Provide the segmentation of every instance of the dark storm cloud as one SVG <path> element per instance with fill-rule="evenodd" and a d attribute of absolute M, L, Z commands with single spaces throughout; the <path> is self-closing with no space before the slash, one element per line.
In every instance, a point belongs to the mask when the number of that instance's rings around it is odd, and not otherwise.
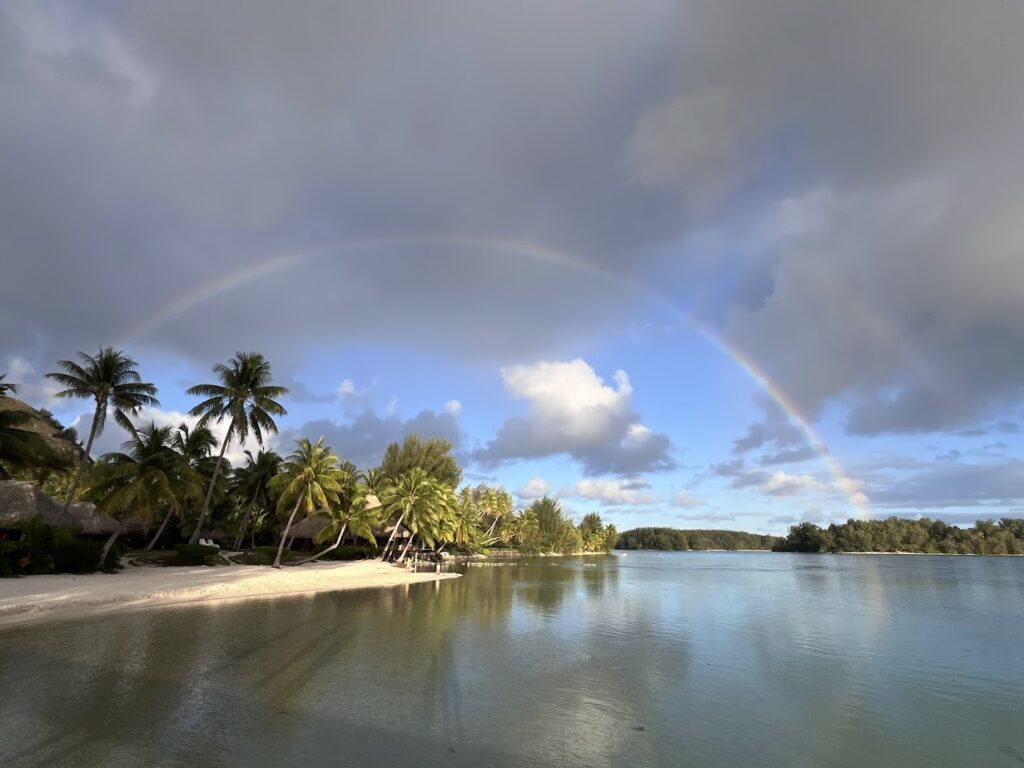
<path fill-rule="evenodd" d="M 1023 17 L 1018 0 L 822 3 L 815 0 L 727 0 L 701 4 L 580 2 L 475 3 L 7 3 L 0 12 L 0 89 L 9 108 L 0 111 L 0 260 L 0 347 L 42 370 L 71 350 L 119 340 L 190 289 L 277 252 L 387 235 L 476 235 L 545 243 L 630 277 L 656 275 L 660 291 L 710 314 L 813 419 L 830 403 L 847 409 L 849 431 L 865 435 L 975 428 L 1020 403 L 1024 378 L 1024 257 L 1019 220 L 1024 201 Z M 242 348 L 261 348 L 284 376 L 323 340 L 395 340 L 487 360 L 539 359 L 570 341 L 615 327 L 637 309 L 618 287 L 535 259 L 437 243 L 339 251 L 200 301 L 132 342 L 207 362 Z M 795 461 L 797 446 L 762 443 L 764 464 Z M 759 440 L 754 431 L 741 439 L 740 452 Z"/>
<path fill-rule="evenodd" d="M 633 187 L 617 163 L 621 147 L 668 58 L 667 2 L 639 14 L 616 5 L 525 3 L 484 9 L 475 2 L 451 2 L 413 8 L 404 3 L 205 3 L 113 5 L 14 3 L 0 11 L 0 82 L 8 105 L 0 122 L 6 169 L 0 180 L 0 246 L 6 270 L 0 293 L 0 344 L 38 362 L 59 350 L 123 339 L 160 308 L 223 274 L 287 250 L 396 235 L 471 236 L 541 243 L 627 272 L 631 264 L 616 259 L 671 226 L 674 201 Z M 208 361 L 257 344 L 284 369 L 294 366 L 306 347 L 324 338 L 399 339 L 457 354 L 503 358 L 535 353 L 600 324 L 615 324 L 624 308 L 617 287 L 506 249 L 435 243 L 331 251 L 319 261 L 215 294 L 132 341 Z M 296 339 L 296 322 L 309 307 L 317 314 Z"/>
<path fill-rule="evenodd" d="M 810 415 L 817 415 L 827 402 L 839 399 L 849 407 L 849 431 L 867 435 L 947 429 L 966 425 L 1020 399 L 1024 367 L 1024 247 L 1017 222 L 1024 199 L 1024 157 L 1017 148 L 1024 121 L 1019 72 L 1024 71 L 1024 16 L 1015 2 L 990 0 L 968 6 L 947 0 L 913 8 L 889 3 L 826 4 L 796 1 L 705 3 L 686 16 L 687 36 L 679 87 L 640 119 L 632 151 L 639 179 L 692 200 L 692 181 L 720 193 L 719 221 L 707 217 L 688 240 L 694 259 L 678 273 L 691 278 L 696 305 L 706 280 L 725 281 L 730 269 L 762 276 L 753 282 L 770 287 L 752 302 L 735 293 L 727 320 L 729 332 Z M 702 250 L 717 238 L 725 243 L 712 258 Z M 713 85 L 701 77 L 715 71 Z"/>

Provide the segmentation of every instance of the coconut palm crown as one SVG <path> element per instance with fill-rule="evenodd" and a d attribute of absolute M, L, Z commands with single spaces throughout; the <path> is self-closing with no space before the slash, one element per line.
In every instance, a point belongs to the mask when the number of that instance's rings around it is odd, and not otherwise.
<path fill-rule="evenodd" d="M 144 406 L 158 406 L 157 387 L 151 383 L 143 382 L 137 370 L 135 361 L 120 350 L 107 347 L 100 349 L 95 357 L 79 351 L 79 362 L 68 360 L 58 361 L 63 371 L 45 374 L 48 378 L 65 387 L 55 397 L 92 399 L 95 403 L 93 419 L 85 449 L 66 501 L 61 517 L 66 514 L 75 495 L 89 460 L 94 440 L 104 429 L 108 408 L 113 408 L 115 421 L 132 435 L 136 431 L 128 416 L 136 416 Z"/>
<path fill-rule="evenodd" d="M 189 541 L 194 544 L 201 535 L 202 526 L 209 512 L 210 502 L 226 449 L 232 440 L 243 444 L 251 434 L 259 444 L 263 446 L 264 435 L 274 434 L 278 430 L 273 417 L 285 416 L 287 412 L 275 399 L 289 393 L 287 388 L 271 384 L 272 378 L 270 363 L 260 354 L 236 352 L 227 365 L 217 364 L 212 368 L 220 383 L 196 385 L 187 390 L 188 394 L 205 398 L 190 411 L 191 415 L 200 417 L 197 427 L 203 427 L 228 419 L 228 429 L 222 441 L 220 452 L 199 519 Z"/>
<path fill-rule="evenodd" d="M 282 514 L 292 507 L 273 566 L 280 567 L 284 546 L 296 515 L 301 509 L 306 516 L 311 516 L 322 510 L 332 509 L 340 505 L 340 495 L 348 474 L 339 467 L 338 458 L 325 443 L 321 436 L 315 444 L 305 438 L 298 439 L 296 449 L 281 466 L 281 473 L 272 479 L 269 484 L 271 491 L 278 495 L 278 513 Z"/>

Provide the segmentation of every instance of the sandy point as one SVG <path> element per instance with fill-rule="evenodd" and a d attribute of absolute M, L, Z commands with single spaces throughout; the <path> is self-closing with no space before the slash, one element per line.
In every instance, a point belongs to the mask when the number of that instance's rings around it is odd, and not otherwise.
<path fill-rule="evenodd" d="M 80 618 L 144 608 L 276 597 L 370 588 L 393 587 L 459 577 L 454 573 L 416 573 L 374 560 L 338 563 L 316 563 L 277 570 L 264 566 L 184 567 L 129 567 L 117 573 L 76 575 L 66 574 L 31 576 L 13 579 L 0 579 L 0 629 L 42 622 Z"/>

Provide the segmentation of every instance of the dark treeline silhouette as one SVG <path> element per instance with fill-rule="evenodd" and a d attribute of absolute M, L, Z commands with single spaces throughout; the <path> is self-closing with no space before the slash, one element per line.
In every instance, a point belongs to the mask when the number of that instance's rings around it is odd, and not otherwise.
<path fill-rule="evenodd" d="M 629 550 L 644 549 L 667 550 L 679 551 L 684 550 L 769 550 L 785 541 L 779 537 L 737 531 L 719 530 L 686 530 L 658 527 L 647 527 L 634 529 L 621 533 L 615 548 Z"/>
<path fill-rule="evenodd" d="M 843 524 L 833 524 L 824 529 L 811 523 L 802 523 L 791 527 L 787 536 L 774 547 L 775 551 L 802 552 L 894 552 L 967 554 L 988 555 L 1024 554 L 1024 519 L 978 520 L 973 528 L 963 528 L 927 518 L 911 520 L 892 517 L 885 520 L 849 520 Z"/>

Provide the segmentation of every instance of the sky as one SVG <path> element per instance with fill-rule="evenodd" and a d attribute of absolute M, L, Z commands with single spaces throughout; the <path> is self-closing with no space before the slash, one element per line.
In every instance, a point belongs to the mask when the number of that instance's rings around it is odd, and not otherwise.
<path fill-rule="evenodd" d="M 364 467 L 376 465 L 386 444 L 412 432 L 451 439 L 469 482 L 501 483 L 524 505 L 549 492 L 577 517 L 594 510 L 623 530 L 645 524 L 782 533 L 792 524 L 896 515 L 964 522 L 1024 514 L 1024 69 L 1024 6 L 1018 0 L 822 2 L 818 0 L 407 2 L 8 2 L 0 7 L 0 363 L 26 400 L 87 431 L 89 403 L 57 400 L 44 376 L 62 359 L 109 344 L 125 350 L 160 391 L 161 406 L 141 418 L 177 424 L 196 401 L 183 393 L 236 351 L 262 351 L 291 393 L 272 448 L 287 453 L 298 436 L 324 437 L 339 455 Z M 96 449 L 114 451 L 125 436 L 111 421 Z"/>

